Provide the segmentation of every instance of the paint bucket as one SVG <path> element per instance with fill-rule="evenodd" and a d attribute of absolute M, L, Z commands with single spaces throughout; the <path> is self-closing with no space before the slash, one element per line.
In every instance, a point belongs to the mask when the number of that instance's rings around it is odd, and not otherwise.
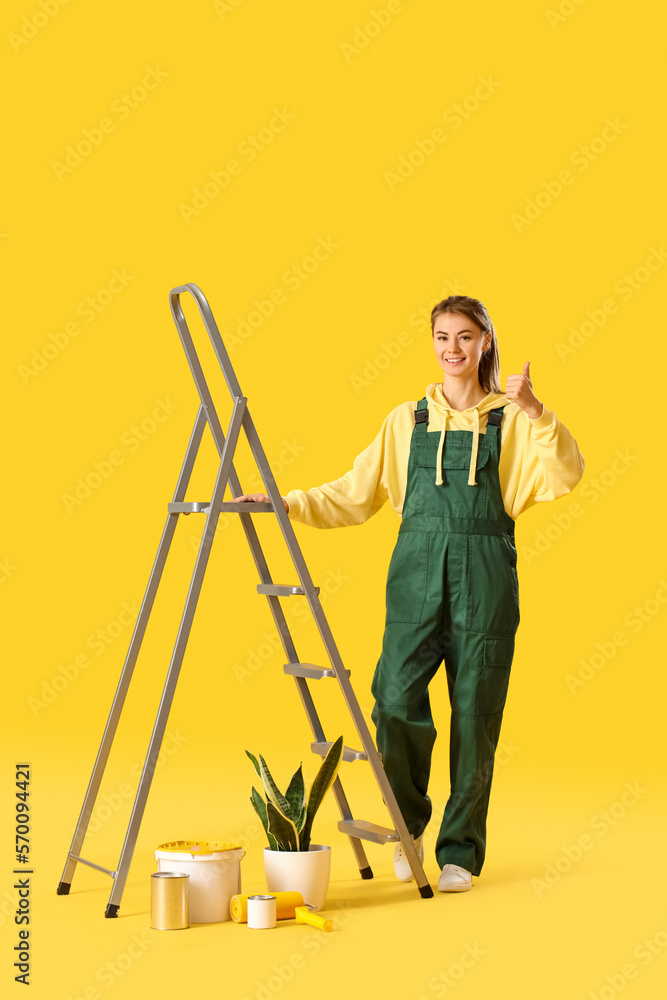
<path fill-rule="evenodd" d="M 241 892 L 240 861 L 246 854 L 238 844 L 210 841 L 176 841 L 160 844 L 155 852 L 159 872 L 165 871 L 178 872 L 189 875 L 189 895 L 188 908 L 190 924 L 225 921 L 230 919 L 230 904 L 232 896 Z"/>

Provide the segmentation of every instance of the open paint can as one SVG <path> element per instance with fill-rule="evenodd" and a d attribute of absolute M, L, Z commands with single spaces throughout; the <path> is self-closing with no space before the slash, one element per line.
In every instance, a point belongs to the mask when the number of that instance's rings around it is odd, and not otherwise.
<path fill-rule="evenodd" d="M 241 879 L 240 862 L 246 853 L 239 845 L 214 841 L 177 841 L 160 844 L 155 853 L 159 872 L 174 871 L 189 875 L 189 923 L 219 922 L 230 919 L 230 904 L 232 896 L 241 892 Z"/>

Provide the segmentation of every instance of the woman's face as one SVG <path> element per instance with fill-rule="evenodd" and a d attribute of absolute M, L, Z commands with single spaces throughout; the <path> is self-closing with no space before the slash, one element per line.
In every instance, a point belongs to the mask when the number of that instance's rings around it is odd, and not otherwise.
<path fill-rule="evenodd" d="M 434 349 L 439 363 L 445 374 L 460 378 L 476 374 L 483 351 L 490 346 L 493 335 L 489 332 L 484 334 L 479 326 L 465 315 L 458 313 L 443 313 L 438 316 L 434 325 Z"/>

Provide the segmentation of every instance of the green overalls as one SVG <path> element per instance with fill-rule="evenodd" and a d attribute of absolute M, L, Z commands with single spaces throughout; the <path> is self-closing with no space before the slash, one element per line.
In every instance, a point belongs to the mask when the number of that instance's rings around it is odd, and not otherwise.
<path fill-rule="evenodd" d="M 447 431 L 443 449 L 437 433 L 428 431 L 428 405 L 425 397 L 418 403 L 412 435 L 402 522 L 389 566 L 386 595 L 386 620 L 382 649 L 372 682 L 378 750 L 410 833 L 418 838 L 428 824 L 432 809 L 427 790 L 435 733 L 427 688 L 444 657 L 451 708 L 450 757 L 450 790 L 436 844 L 437 864 L 456 863 L 478 876 L 485 858 L 486 820 L 494 762 L 520 616 L 513 520 L 504 509 L 498 473 L 503 407 L 491 411 L 469 476 L 473 431 Z M 438 476 L 436 458 L 442 448 L 442 470 Z"/>

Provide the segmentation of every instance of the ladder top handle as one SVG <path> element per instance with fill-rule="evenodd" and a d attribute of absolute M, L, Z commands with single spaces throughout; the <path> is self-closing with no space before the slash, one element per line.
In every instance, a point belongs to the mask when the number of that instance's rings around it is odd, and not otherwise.
<path fill-rule="evenodd" d="M 207 299 L 200 287 L 194 283 L 189 283 L 171 289 L 169 294 L 170 308 L 184 349 L 188 354 L 188 344 L 196 355 L 196 350 L 182 308 L 180 298 L 184 292 L 188 292 L 195 298 L 207 332 L 231 395 L 236 398 L 243 395 L 240 386 Z"/>

